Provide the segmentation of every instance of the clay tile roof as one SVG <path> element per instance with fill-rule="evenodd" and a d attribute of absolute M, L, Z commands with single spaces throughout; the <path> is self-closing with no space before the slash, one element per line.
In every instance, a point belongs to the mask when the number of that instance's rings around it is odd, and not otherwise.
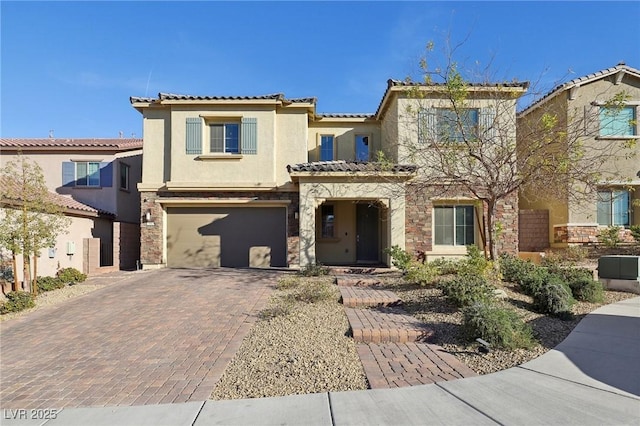
<path fill-rule="evenodd" d="M 59 149 L 72 148 L 90 148 L 111 149 L 121 151 L 133 150 L 142 148 L 143 144 L 143 139 L 130 139 L 110 138 L 112 139 L 84 138 L 72 139 L 66 138 L 0 138 L 0 147 L 9 148 L 55 148 Z"/>
<path fill-rule="evenodd" d="M 373 118 L 375 114 L 367 113 L 323 113 L 321 114 L 317 114 L 316 117 L 321 118 Z"/>
<path fill-rule="evenodd" d="M 622 71 L 640 77 L 640 70 L 628 66 L 622 62 L 614 67 L 607 68 L 581 77 L 576 78 L 564 83 L 558 85 L 550 91 L 527 107 L 518 114 L 520 115 L 524 114 L 537 107 L 559 93 L 574 86 L 578 86 L 589 83 Z"/>
<path fill-rule="evenodd" d="M 288 173 L 297 172 L 381 172 L 390 171 L 394 173 L 398 173 L 407 172 L 411 173 L 417 171 L 417 166 L 413 165 L 394 165 L 389 169 L 383 167 L 379 163 L 371 162 L 338 160 L 336 161 L 325 161 L 305 163 L 296 164 L 287 166 Z"/>
<path fill-rule="evenodd" d="M 315 105 L 317 103 L 317 99 L 314 97 L 307 97 L 303 98 L 289 98 L 285 100 L 292 103 L 310 103 Z"/>
<path fill-rule="evenodd" d="M 256 96 L 207 96 L 187 95 L 179 94 L 159 93 L 158 98 L 160 100 L 229 100 L 284 100 L 284 94 L 280 93 Z"/>
<path fill-rule="evenodd" d="M 98 213 L 111 216 L 115 216 L 114 213 L 92 207 L 86 204 L 80 202 L 68 196 L 63 195 L 48 191 L 47 193 L 47 197 L 49 201 L 65 209 L 74 210 L 89 213 L 98 214 Z M 10 204 L 12 202 L 19 202 L 23 200 L 16 196 L 20 191 L 16 184 L 16 181 L 0 177 L 0 183 L 3 189 L 3 202 Z"/>

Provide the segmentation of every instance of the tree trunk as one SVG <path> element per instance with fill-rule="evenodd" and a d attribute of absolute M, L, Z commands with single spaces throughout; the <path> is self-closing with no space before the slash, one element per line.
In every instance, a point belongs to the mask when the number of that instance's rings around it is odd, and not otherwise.
<path fill-rule="evenodd" d="M 12 290 L 15 291 L 19 291 L 19 287 L 17 275 L 17 260 L 15 251 L 13 252 L 12 252 L 13 272 L 13 281 Z"/>
<path fill-rule="evenodd" d="M 497 256 L 495 244 L 496 235 L 495 222 L 495 202 L 492 200 L 487 200 L 487 213 L 488 235 L 488 240 L 490 260 L 496 260 Z"/>
<path fill-rule="evenodd" d="M 24 291 L 31 291 L 31 273 L 30 256 L 26 254 L 23 254 L 23 286 L 22 286 Z"/>
<path fill-rule="evenodd" d="M 31 284 L 33 296 L 37 296 L 38 292 L 37 277 L 37 257 L 34 253 L 33 262 L 34 268 L 33 275 L 33 279 Z"/>

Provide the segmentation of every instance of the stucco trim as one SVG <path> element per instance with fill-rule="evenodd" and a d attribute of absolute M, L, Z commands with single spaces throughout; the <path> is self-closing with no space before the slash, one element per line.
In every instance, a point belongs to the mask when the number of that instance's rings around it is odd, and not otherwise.
<path fill-rule="evenodd" d="M 162 205 L 167 205 L 173 207 L 189 207 L 204 206 L 227 207 L 285 207 L 292 202 L 289 200 L 222 200 L 218 199 L 212 200 L 205 200 L 199 199 L 195 200 L 173 199 L 156 199 L 155 202 Z"/>
<path fill-rule="evenodd" d="M 276 182 L 270 182 L 255 184 L 240 185 L 231 183 L 219 183 L 213 184 L 205 182 L 167 182 L 166 187 L 168 191 L 216 191 L 244 191 L 248 190 L 253 191 L 271 191 L 278 187 Z"/>

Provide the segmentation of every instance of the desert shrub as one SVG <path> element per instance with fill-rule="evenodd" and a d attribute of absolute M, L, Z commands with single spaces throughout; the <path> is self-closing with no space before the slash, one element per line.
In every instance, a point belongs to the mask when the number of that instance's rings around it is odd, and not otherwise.
<path fill-rule="evenodd" d="M 640 225 L 633 225 L 629 228 L 632 236 L 637 243 L 640 243 Z"/>
<path fill-rule="evenodd" d="M 542 287 L 546 284 L 550 277 L 550 273 L 549 273 L 547 268 L 534 266 L 534 268 L 525 275 L 522 279 L 518 281 L 519 286 L 523 293 L 532 296 Z"/>
<path fill-rule="evenodd" d="M 477 302 L 486 302 L 491 301 L 494 297 L 495 288 L 481 275 L 461 275 L 457 277 L 439 284 L 439 287 L 447 298 L 458 307 L 468 306 Z"/>
<path fill-rule="evenodd" d="M 532 262 L 523 260 L 511 255 L 505 254 L 501 254 L 499 261 L 499 267 L 504 279 L 507 281 L 520 284 L 528 274 L 532 272 L 536 267 Z"/>
<path fill-rule="evenodd" d="M 437 266 L 429 262 L 424 263 L 424 264 L 413 260 L 408 268 L 404 276 L 404 280 L 410 283 L 418 284 L 424 286 L 433 283 L 436 278 L 439 274 L 439 270 Z"/>
<path fill-rule="evenodd" d="M 549 314 L 560 317 L 567 317 L 571 315 L 571 307 L 574 302 L 571 291 L 567 283 L 560 277 L 556 275 L 550 274 L 546 282 L 534 292 L 533 296 L 534 304 L 540 312 Z"/>
<path fill-rule="evenodd" d="M 6 301 L 0 305 L 0 314 L 6 314 L 12 312 L 16 312 L 24 310 L 35 306 L 34 297 L 30 292 L 16 291 L 12 291 L 6 294 Z"/>
<path fill-rule="evenodd" d="M 431 265 L 436 267 L 439 275 L 447 275 L 458 274 L 460 270 L 461 264 L 465 261 L 463 260 L 451 259 L 447 259 L 443 257 L 430 261 Z"/>
<path fill-rule="evenodd" d="M 46 292 L 62 288 L 66 286 L 66 283 L 56 277 L 44 276 L 46 277 L 37 277 L 37 283 L 38 289 L 43 292 Z"/>
<path fill-rule="evenodd" d="M 462 329 L 467 338 L 471 339 L 480 338 L 490 343 L 492 347 L 505 349 L 530 348 L 535 343 L 531 328 L 519 317 L 515 311 L 497 306 L 492 304 L 480 303 L 475 303 L 463 309 L 463 320 Z"/>
<path fill-rule="evenodd" d="M 547 250 L 542 260 L 542 266 L 562 266 L 579 262 L 587 258 L 588 254 L 588 248 L 583 246 L 569 246 L 569 247 L 562 249 Z"/>
<path fill-rule="evenodd" d="M 469 245 L 467 248 L 467 253 L 464 259 L 460 261 L 459 270 L 459 275 L 486 275 L 487 270 L 492 266 L 483 253 L 476 245 Z"/>
<path fill-rule="evenodd" d="M 67 268 L 60 269 L 57 273 L 57 278 L 66 284 L 72 285 L 86 280 L 87 276 L 76 269 L 71 267 Z"/>
<path fill-rule="evenodd" d="M 392 260 L 392 265 L 405 272 L 410 268 L 413 261 L 414 261 L 413 257 L 410 253 L 396 245 L 395 245 L 390 248 L 385 248 L 385 253 L 390 255 Z"/>
<path fill-rule="evenodd" d="M 293 310 L 295 303 L 295 298 L 291 295 L 287 295 L 271 301 L 268 307 L 259 312 L 258 315 L 259 318 L 265 320 L 272 319 L 277 317 L 289 315 Z"/>
<path fill-rule="evenodd" d="M 312 263 L 314 264 L 309 264 L 300 269 L 298 273 L 299 275 L 307 277 L 314 276 L 320 276 L 327 275 L 330 269 L 320 263 Z"/>
<path fill-rule="evenodd" d="M 314 303 L 322 301 L 329 300 L 334 298 L 334 287 L 332 284 L 321 282 L 302 282 L 292 293 L 295 300 L 307 303 Z"/>
<path fill-rule="evenodd" d="M 295 277 L 288 276 L 279 279 L 276 285 L 276 289 L 281 290 L 285 290 L 297 287 L 300 283 L 299 279 Z"/>
<path fill-rule="evenodd" d="M 577 300 L 593 303 L 602 303 L 604 300 L 604 288 L 602 284 L 590 277 L 582 277 L 569 281 L 569 285 L 573 297 Z"/>
<path fill-rule="evenodd" d="M 610 226 L 606 228 L 599 231 L 597 237 L 598 241 L 606 247 L 610 248 L 614 248 L 618 246 L 622 241 L 620 237 L 619 232 L 621 228 L 617 226 Z"/>

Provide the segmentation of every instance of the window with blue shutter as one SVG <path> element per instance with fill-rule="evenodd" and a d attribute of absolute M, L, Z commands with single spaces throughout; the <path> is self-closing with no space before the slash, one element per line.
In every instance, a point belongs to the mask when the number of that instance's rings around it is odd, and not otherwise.
<path fill-rule="evenodd" d="M 98 185 L 102 187 L 113 187 L 113 166 L 111 162 L 100 162 L 100 168 Z"/>
<path fill-rule="evenodd" d="M 71 187 L 75 186 L 75 162 L 62 162 L 62 186 L 67 187 Z"/>
<path fill-rule="evenodd" d="M 479 136 L 482 140 L 487 141 L 493 140 L 496 136 L 496 129 L 494 123 L 496 117 L 496 113 L 494 108 L 481 108 L 479 116 Z"/>
<path fill-rule="evenodd" d="M 257 154 L 257 118 L 242 118 L 241 141 L 241 154 Z"/>
<path fill-rule="evenodd" d="M 202 154 L 202 119 L 195 117 L 197 118 L 186 118 L 186 154 Z"/>
<path fill-rule="evenodd" d="M 419 143 L 426 143 L 435 142 L 436 136 L 436 112 L 435 108 L 427 108 L 421 109 L 418 113 L 418 139 Z"/>

